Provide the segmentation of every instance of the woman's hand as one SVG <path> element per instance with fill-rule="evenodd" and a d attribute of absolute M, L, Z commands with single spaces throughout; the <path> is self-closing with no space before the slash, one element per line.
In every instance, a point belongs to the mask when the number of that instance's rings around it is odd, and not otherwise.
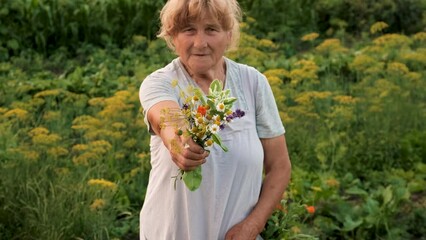
<path fill-rule="evenodd" d="M 276 137 L 261 140 L 264 152 L 264 163 L 265 175 L 259 200 L 249 215 L 245 220 L 231 228 L 226 235 L 225 240 L 243 239 L 255 239 L 257 236 L 263 229 L 268 219 L 274 211 L 275 207 L 280 201 L 285 190 L 289 182 L 291 173 L 291 164 L 284 135 Z"/>
<path fill-rule="evenodd" d="M 189 137 L 178 136 L 174 133 L 170 134 L 164 133 L 166 134 L 161 133 L 163 142 L 170 138 L 169 144 L 165 146 L 167 146 L 170 152 L 172 159 L 179 168 L 179 169 L 187 171 L 189 170 L 193 170 L 200 165 L 206 163 L 206 158 L 209 154 L 207 150 L 206 152 L 202 147 L 197 144 Z M 164 134 L 169 136 L 174 134 L 173 138 L 167 137 L 163 137 Z M 166 132 L 169 130 L 164 130 L 161 132 Z"/>
<path fill-rule="evenodd" d="M 259 228 L 260 227 L 257 227 L 255 223 L 251 223 L 246 220 L 244 221 L 239 223 L 233 226 L 227 233 L 225 237 L 225 240 L 255 240 L 259 233 L 260 233 Z"/>
<path fill-rule="evenodd" d="M 180 109 L 179 105 L 173 101 L 161 101 L 153 106 L 149 109 L 147 117 L 150 124 L 150 127 L 153 132 L 161 137 L 165 146 L 169 149 L 172 159 L 179 168 L 184 171 L 193 170 L 200 165 L 206 162 L 205 158 L 207 157 L 209 153 L 196 143 L 189 137 L 184 134 L 177 134 L 175 125 L 179 125 L 179 122 L 168 125 L 164 123 L 166 117 L 164 114 L 165 110 L 176 109 Z"/>

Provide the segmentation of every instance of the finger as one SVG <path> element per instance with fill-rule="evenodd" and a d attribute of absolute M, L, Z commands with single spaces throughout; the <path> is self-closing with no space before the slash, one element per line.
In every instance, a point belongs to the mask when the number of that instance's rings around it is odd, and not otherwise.
<path fill-rule="evenodd" d="M 183 139 L 182 138 L 184 147 L 187 151 L 186 152 L 184 151 L 183 155 L 187 158 L 194 160 L 203 159 L 207 158 L 209 154 L 209 152 L 205 150 L 205 149 L 193 141 L 192 138 L 188 138 L 190 139 Z"/>
<path fill-rule="evenodd" d="M 177 140 L 174 143 L 173 149 L 177 150 L 172 152 L 182 155 L 185 159 L 196 161 L 199 161 L 204 159 L 208 156 L 209 152 L 204 150 L 202 147 L 197 144 L 192 140 L 190 140 L 186 142 L 181 142 Z"/>
<path fill-rule="evenodd" d="M 196 143 L 194 141 L 192 138 L 187 138 L 189 139 L 184 139 L 183 141 L 186 146 L 188 146 L 189 150 L 190 148 L 192 152 L 197 153 L 203 154 L 205 151 L 203 147 Z"/>
<path fill-rule="evenodd" d="M 190 150 L 183 147 L 182 146 L 182 150 L 176 151 L 172 151 L 170 152 L 172 159 L 180 169 L 185 170 L 192 170 L 194 169 L 200 165 L 205 163 L 206 161 L 204 154 L 200 154 L 191 152 Z M 178 147 L 174 147 L 172 148 L 176 148 Z"/>
<path fill-rule="evenodd" d="M 197 161 L 185 159 L 180 155 L 173 158 L 173 160 L 178 167 L 183 170 L 187 171 L 196 169 L 199 166 L 204 163 L 205 163 L 205 159 Z"/>

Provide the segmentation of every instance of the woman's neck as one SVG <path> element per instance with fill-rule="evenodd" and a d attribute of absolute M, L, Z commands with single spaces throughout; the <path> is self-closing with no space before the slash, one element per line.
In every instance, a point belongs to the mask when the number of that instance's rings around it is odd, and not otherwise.
<path fill-rule="evenodd" d="M 225 85 L 226 75 L 226 64 L 224 59 L 220 65 L 215 69 L 212 69 L 206 72 L 202 73 L 193 73 L 185 66 L 184 66 L 186 70 L 190 76 L 195 82 L 203 91 L 206 95 L 209 91 L 209 87 L 212 82 L 217 79 L 217 80 L 221 81 L 223 85 Z"/>

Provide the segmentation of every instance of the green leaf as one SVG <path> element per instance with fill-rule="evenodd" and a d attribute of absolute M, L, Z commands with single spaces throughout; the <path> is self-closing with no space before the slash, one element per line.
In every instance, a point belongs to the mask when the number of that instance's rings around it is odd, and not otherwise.
<path fill-rule="evenodd" d="M 346 216 L 344 221 L 342 231 L 351 231 L 358 227 L 359 226 L 363 223 L 363 221 L 362 219 L 355 221 L 349 215 L 347 216 Z"/>
<path fill-rule="evenodd" d="M 185 171 L 182 176 L 183 181 L 190 191 L 194 191 L 199 188 L 200 185 L 202 180 L 201 165 L 194 170 L 190 171 Z"/>
<path fill-rule="evenodd" d="M 219 80 L 215 79 L 210 85 L 210 93 L 213 93 L 222 91 L 223 88 L 221 82 Z"/>
<path fill-rule="evenodd" d="M 358 195 L 364 196 L 368 196 L 368 193 L 366 191 L 355 186 L 352 187 L 347 189 L 346 192 L 347 194 Z"/>
<path fill-rule="evenodd" d="M 203 105 L 206 105 L 206 101 L 203 94 L 199 88 L 195 88 L 194 90 L 194 94 L 199 98 Z"/>
<path fill-rule="evenodd" d="M 216 109 L 216 107 L 213 101 L 209 99 L 208 101 L 207 99 L 207 103 L 211 109 Z"/>
<path fill-rule="evenodd" d="M 7 42 L 7 46 L 12 49 L 15 50 L 19 49 L 19 44 L 17 40 L 13 39 L 12 40 L 8 40 Z"/>
<path fill-rule="evenodd" d="M 215 134 L 212 134 L 212 138 L 214 142 L 218 144 L 223 150 L 223 151 L 227 152 L 228 150 L 228 148 L 227 147 L 223 145 L 222 141 L 219 135 Z"/>
<path fill-rule="evenodd" d="M 224 102 L 225 105 L 229 105 L 233 103 L 238 99 L 236 98 L 233 97 L 226 99 Z"/>
<path fill-rule="evenodd" d="M 392 188 L 390 185 L 386 187 L 382 193 L 383 200 L 383 204 L 385 205 L 389 203 L 392 200 L 393 196 Z"/>

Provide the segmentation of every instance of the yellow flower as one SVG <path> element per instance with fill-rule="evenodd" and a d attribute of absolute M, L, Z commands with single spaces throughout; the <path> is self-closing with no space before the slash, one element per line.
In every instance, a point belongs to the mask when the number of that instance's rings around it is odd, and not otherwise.
<path fill-rule="evenodd" d="M 89 105 L 93 106 L 102 107 L 105 105 L 105 98 L 101 97 L 96 97 L 98 98 L 93 98 L 88 101 Z"/>
<path fill-rule="evenodd" d="M 98 141 L 93 141 L 88 144 L 91 147 L 89 148 L 91 152 L 99 154 L 103 154 L 111 150 L 112 149 L 112 145 L 107 141 L 103 140 L 96 140 Z"/>
<path fill-rule="evenodd" d="M 377 45 L 371 45 L 373 46 L 368 46 L 364 48 L 361 50 L 362 54 L 373 54 L 377 55 L 379 54 L 383 54 L 387 52 L 388 51 L 381 46 Z"/>
<path fill-rule="evenodd" d="M 36 161 L 40 158 L 40 154 L 36 151 L 30 150 L 25 150 L 22 152 L 25 158 L 31 161 Z"/>
<path fill-rule="evenodd" d="M 34 95 L 35 98 L 39 98 L 51 96 L 58 96 L 61 92 L 61 90 L 59 89 L 54 89 L 52 90 L 46 90 L 39 92 Z"/>
<path fill-rule="evenodd" d="M 331 187 L 339 187 L 340 183 L 339 181 L 334 178 L 331 178 L 326 180 L 326 184 Z"/>
<path fill-rule="evenodd" d="M 410 71 L 406 65 L 402 63 L 398 62 L 392 62 L 388 64 L 387 69 L 390 72 L 397 74 L 406 74 L 410 72 Z"/>
<path fill-rule="evenodd" d="M 319 67 L 314 61 L 305 59 L 300 59 L 302 60 L 297 61 L 294 65 L 299 67 L 300 68 L 310 72 L 314 72 L 318 71 Z"/>
<path fill-rule="evenodd" d="M 371 105 L 368 109 L 369 112 L 376 113 L 381 113 L 383 110 L 382 106 L 381 106 L 377 104 L 373 105 Z"/>
<path fill-rule="evenodd" d="M 376 60 L 373 58 L 369 56 L 364 54 L 359 54 L 361 55 L 357 55 L 354 59 L 349 65 L 350 68 L 360 72 L 365 70 L 370 67 L 375 65 L 376 64 Z"/>
<path fill-rule="evenodd" d="M 220 103 L 216 106 L 216 110 L 222 112 L 225 110 L 225 105 L 223 103 Z"/>
<path fill-rule="evenodd" d="M 121 91 L 117 91 L 114 95 L 115 96 L 121 98 L 122 100 L 127 99 L 127 98 L 132 96 L 132 93 L 130 91 L 126 90 L 119 90 Z"/>
<path fill-rule="evenodd" d="M 84 144 L 77 144 L 73 146 L 72 149 L 73 152 L 79 152 L 87 150 L 89 147 L 88 145 Z"/>
<path fill-rule="evenodd" d="M 367 75 L 371 75 L 369 76 L 371 77 L 376 74 L 380 74 L 382 73 L 384 69 L 385 63 L 381 62 L 377 62 L 379 63 L 376 63 L 376 65 L 374 65 L 365 69 L 364 73 Z"/>
<path fill-rule="evenodd" d="M 322 192 L 322 189 L 320 187 L 312 186 L 311 189 L 312 190 L 316 192 Z"/>
<path fill-rule="evenodd" d="M 307 108 L 304 104 L 303 106 L 299 106 L 289 107 L 288 110 L 289 114 L 295 115 L 295 116 L 299 115 L 303 115 L 302 116 L 314 119 L 320 119 L 320 116 L 316 113 L 309 111 L 310 109 L 309 110 L 310 104 Z"/>
<path fill-rule="evenodd" d="M 311 104 L 312 100 L 317 99 L 325 99 L 331 96 L 332 94 L 331 92 L 327 91 L 322 92 L 314 91 L 310 91 L 308 92 L 303 92 L 297 95 L 295 99 L 296 102 L 303 105 L 307 105 Z"/>
<path fill-rule="evenodd" d="M 178 85 L 178 81 L 179 80 L 175 79 L 174 80 L 173 79 L 171 83 L 172 87 L 176 87 Z"/>
<path fill-rule="evenodd" d="M 27 134 L 32 137 L 39 135 L 45 135 L 49 134 L 49 130 L 43 127 L 37 127 L 35 128 L 34 128 Z"/>
<path fill-rule="evenodd" d="M 295 121 L 295 119 L 291 117 L 290 116 L 287 112 L 280 111 L 279 113 L 281 118 L 283 122 L 283 123 L 287 124 L 291 123 Z"/>
<path fill-rule="evenodd" d="M 313 61 L 303 59 L 298 61 L 293 65 L 297 67 L 298 68 L 293 69 L 288 75 L 288 76 L 291 80 L 291 85 L 296 85 L 301 82 L 305 80 L 310 80 L 316 82 L 317 82 L 318 76 L 317 77 L 317 72 L 319 68 L 317 64 Z"/>
<path fill-rule="evenodd" d="M 426 51 L 421 51 L 421 49 L 417 49 L 416 52 L 409 52 L 401 54 L 401 58 L 406 61 L 407 61 L 419 64 L 419 65 L 423 66 L 426 61 Z"/>
<path fill-rule="evenodd" d="M 62 147 L 53 147 L 49 149 L 48 149 L 47 153 L 52 156 L 56 158 L 57 157 L 64 156 L 68 154 L 69 153 L 68 150 Z"/>
<path fill-rule="evenodd" d="M 416 82 L 421 81 L 422 77 L 422 74 L 421 74 L 417 72 L 412 72 L 408 73 L 406 77 L 410 80 Z"/>
<path fill-rule="evenodd" d="M 61 139 L 61 137 L 59 135 L 55 134 L 40 134 L 42 135 L 37 135 L 32 137 L 32 140 L 33 144 L 38 145 L 46 145 L 57 144 Z"/>
<path fill-rule="evenodd" d="M 282 78 L 286 77 L 290 74 L 289 73 L 287 70 L 280 68 L 276 69 L 270 69 L 266 71 L 263 73 L 267 78 L 271 77 L 275 77 Z"/>
<path fill-rule="evenodd" d="M 144 151 L 143 153 L 139 153 L 137 156 L 139 157 L 137 158 L 144 159 L 148 156 L 150 155 L 146 153 Z"/>
<path fill-rule="evenodd" d="M 272 86 L 278 86 L 281 84 L 282 84 L 282 80 L 278 77 L 274 76 L 271 76 L 267 78 L 268 81 L 272 88 Z"/>
<path fill-rule="evenodd" d="M 331 110 L 332 110 L 330 114 L 327 115 L 331 118 L 342 118 L 349 121 L 352 119 L 353 119 L 353 111 L 351 107 L 339 105 L 336 105 L 331 108 Z"/>
<path fill-rule="evenodd" d="M 58 111 L 48 111 L 43 115 L 43 119 L 47 121 L 52 121 L 60 119 L 61 113 Z"/>
<path fill-rule="evenodd" d="M 125 158 L 126 156 L 127 155 L 123 152 L 115 152 L 114 155 L 115 160 L 121 160 Z"/>
<path fill-rule="evenodd" d="M 75 129 L 83 129 L 92 127 L 95 128 L 99 128 L 103 126 L 104 124 L 98 119 L 88 115 L 85 115 L 77 117 L 73 120 L 73 124 L 72 128 Z"/>
<path fill-rule="evenodd" d="M 340 40 L 335 38 L 330 38 L 332 39 L 327 39 L 315 48 L 318 52 L 323 53 L 329 53 L 346 52 L 349 50 L 342 46 Z"/>
<path fill-rule="evenodd" d="M 85 166 L 89 165 L 89 161 L 94 160 L 95 160 L 99 159 L 99 155 L 95 153 L 91 152 L 86 152 L 82 154 L 73 158 L 73 163 L 76 165 L 81 165 Z"/>
<path fill-rule="evenodd" d="M 262 39 L 260 41 L 259 39 L 258 45 L 261 47 L 270 48 L 274 49 L 272 48 L 276 48 L 276 45 L 271 40 L 267 39 Z"/>
<path fill-rule="evenodd" d="M 91 186 L 99 186 L 103 188 L 113 190 L 115 191 L 117 188 L 117 184 L 113 182 L 106 180 L 102 178 L 103 179 L 91 179 L 88 181 L 88 185 Z"/>
<path fill-rule="evenodd" d="M 5 117 L 15 117 L 19 120 L 26 120 L 29 114 L 28 115 L 28 111 L 19 108 L 15 108 L 15 109 L 10 110 L 5 113 L 4 116 Z"/>
<path fill-rule="evenodd" d="M 137 140 L 133 138 L 131 138 L 129 139 L 123 143 L 123 147 L 127 148 L 131 148 L 135 146 L 136 146 L 137 142 Z"/>
<path fill-rule="evenodd" d="M 378 32 L 382 32 L 385 29 L 389 27 L 390 26 L 386 23 L 382 21 L 380 21 L 375 23 L 370 27 L 370 31 L 373 35 L 374 34 Z"/>
<path fill-rule="evenodd" d="M 72 149 L 73 152 L 81 152 L 86 150 L 90 148 L 89 147 L 87 144 L 77 144 L 73 146 Z"/>
<path fill-rule="evenodd" d="M 373 42 L 374 44 L 388 47 L 395 47 L 400 48 L 405 45 L 409 45 L 411 43 L 411 39 L 404 35 L 398 34 L 385 34 L 373 40 Z"/>
<path fill-rule="evenodd" d="M 0 114 L 3 114 L 8 111 L 8 110 L 9 109 L 5 108 L 0 107 Z"/>
<path fill-rule="evenodd" d="M 303 41 L 312 41 L 319 37 L 319 34 L 314 32 L 312 33 L 310 33 L 305 35 L 300 39 Z"/>
<path fill-rule="evenodd" d="M 111 149 L 112 145 L 107 141 L 103 140 L 99 140 L 97 141 L 93 141 L 88 144 L 92 147 L 101 147 L 109 149 Z"/>
<path fill-rule="evenodd" d="M 65 97 L 64 99 L 64 103 L 71 103 L 76 106 L 85 106 L 87 103 L 88 99 L 87 95 L 82 93 L 82 94 L 73 93 L 71 92 L 65 91 L 64 93 Z"/>
<path fill-rule="evenodd" d="M 105 207 L 106 203 L 104 199 L 95 199 L 91 205 L 90 204 L 90 209 L 93 211 L 101 209 Z"/>
<path fill-rule="evenodd" d="M 417 41 L 426 41 L 426 32 L 418 32 L 420 33 L 416 33 L 412 38 Z"/>
<path fill-rule="evenodd" d="M 182 152 L 182 148 L 181 146 L 176 139 L 172 139 L 171 141 L 170 139 L 171 152 L 174 153 L 180 153 Z"/>
<path fill-rule="evenodd" d="M 333 100 L 339 103 L 344 104 L 352 104 L 356 102 L 356 99 L 351 96 L 343 95 L 340 95 L 333 97 Z"/>
<path fill-rule="evenodd" d="M 300 228 L 296 226 L 292 226 L 291 229 L 291 230 L 294 234 L 298 234 L 301 233 L 301 229 Z"/>
<path fill-rule="evenodd" d="M 55 168 L 55 170 L 56 174 L 61 175 L 65 175 L 69 174 L 70 171 L 69 168 L 61 167 L 63 168 Z"/>

